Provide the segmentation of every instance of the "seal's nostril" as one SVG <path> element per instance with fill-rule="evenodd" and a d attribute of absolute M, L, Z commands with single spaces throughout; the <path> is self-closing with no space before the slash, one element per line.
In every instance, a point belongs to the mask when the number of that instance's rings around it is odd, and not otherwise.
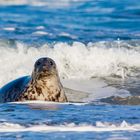
<path fill-rule="evenodd" d="M 51 61 L 49 62 L 52 67 L 53 63 L 53 62 Z"/>

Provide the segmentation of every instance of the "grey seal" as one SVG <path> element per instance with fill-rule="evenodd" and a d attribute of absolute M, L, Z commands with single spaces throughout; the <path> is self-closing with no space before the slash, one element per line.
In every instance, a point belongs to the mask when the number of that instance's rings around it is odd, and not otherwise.
<path fill-rule="evenodd" d="M 50 58 L 46 57 L 45 57 L 37 60 L 34 65 L 34 69 L 31 75 L 32 76 L 25 76 L 12 81 L 4 86 L 0 89 L 0 102 L 4 103 L 5 102 L 25 101 L 30 100 L 52 101 L 57 102 L 68 102 L 68 100 L 66 96 L 58 74 L 57 67 L 55 61 Z"/>

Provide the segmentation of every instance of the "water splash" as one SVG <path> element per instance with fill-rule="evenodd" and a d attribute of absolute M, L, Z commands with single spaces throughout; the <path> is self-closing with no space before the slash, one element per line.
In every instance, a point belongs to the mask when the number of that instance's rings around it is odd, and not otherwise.
<path fill-rule="evenodd" d="M 75 42 L 71 45 L 64 43 L 58 43 L 51 45 L 45 44 L 38 48 L 34 47 L 30 47 L 27 45 L 22 43 L 16 42 L 14 48 L 10 48 L 11 44 L 4 45 L 4 43 L 1 43 L 0 50 L 0 62 L 1 68 L 0 73 L 1 77 L 0 82 L 0 86 L 11 80 L 24 75 L 30 75 L 32 71 L 34 63 L 38 58 L 47 56 L 53 58 L 56 62 L 61 79 L 73 79 L 71 78 L 80 79 L 89 79 L 93 77 L 97 77 L 116 76 L 124 79 L 129 76 L 133 76 L 137 75 L 137 71 L 140 67 L 140 52 L 138 48 L 131 46 L 125 42 L 120 41 L 120 48 L 116 47 L 119 44 L 115 42 L 107 43 L 109 42 L 102 42 L 90 43 L 87 45 L 79 42 Z"/>

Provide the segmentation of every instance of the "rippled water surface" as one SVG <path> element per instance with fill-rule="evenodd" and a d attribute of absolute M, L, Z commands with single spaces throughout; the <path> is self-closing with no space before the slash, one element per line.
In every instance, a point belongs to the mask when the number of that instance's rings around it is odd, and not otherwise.
<path fill-rule="evenodd" d="M 0 111 L 1 111 L 0 118 L 4 118 L 0 120 L 0 128 L 1 138 L 12 139 L 18 138 L 21 139 L 34 139 L 38 138 L 43 139 L 114 139 L 112 138 L 119 139 L 139 139 L 140 120 L 139 115 L 140 117 L 140 110 L 139 106 L 118 106 L 102 105 L 86 104 L 88 105 L 80 104 L 47 104 L 40 102 L 41 103 L 24 104 L 26 105 L 16 104 L 2 104 Z"/>
<path fill-rule="evenodd" d="M 0 7 L 0 16 L 1 22 L 0 26 L 1 30 L 0 35 L 1 38 L 21 40 L 23 41 L 32 42 L 36 41 L 42 43 L 42 42 L 61 41 L 59 42 L 66 41 L 75 41 L 86 42 L 104 40 L 110 40 L 119 38 L 127 40 L 136 39 L 140 39 L 140 33 L 139 35 L 140 25 L 139 27 L 140 19 L 140 2 L 137 0 L 130 1 L 124 0 L 123 1 L 117 0 L 113 0 L 109 2 L 106 0 L 101 0 L 97 1 L 89 0 L 86 1 L 82 0 L 62 0 L 54 1 L 56 0 L 51 1 L 47 0 L 43 1 L 40 0 L 36 1 L 23 0 L 23 2 L 19 2 L 18 0 L 10 0 L 11 2 L 4 1 L 0 2 L 1 6 Z"/>

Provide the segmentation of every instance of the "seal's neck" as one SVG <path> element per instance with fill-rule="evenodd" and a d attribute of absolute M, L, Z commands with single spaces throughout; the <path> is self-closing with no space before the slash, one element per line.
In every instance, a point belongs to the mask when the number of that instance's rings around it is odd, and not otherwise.
<path fill-rule="evenodd" d="M 17 100 L 17 101 L 34 100 L 50 101 L 61 102 L 66 102 L 68 101 L 65 95 L 62 84 L 61 83 L 58 75 L 57 72 L 52 74 L 50 72 L 49 74 L 45 73 L 45 75 L 44 75 L 40 73 L 40 75 L 38 75 L 34 72 L 33 71 L 31 78 L 31 79 L 28 85 L 24 91 L 23 91 L 21 95 Z"/>
<path fill-rule="evenodd" d="M 56 87 L 56 88 L 60 86 L 61 86 L 60 80 L 58 76 L 56 75 L 51 76 L 53 75 L 47 77 L 37 78 L 31 79 L 31 85 L 35 86 L 34 87 L 38 86 L 44 88 L 52 87 Z"/>
<path fill-rule="evenodd" d="M 39 79 L 31 79 L 31 82 L 29 83 L 29 87 L 27 88 L 26 93 L 23 94 L 26 95 L 27 99 L 30 100 L 37 100 L 50 101 L 63 102 L 67 102 L 67 98 L 66 98 L 61 82 L 60 84 L 60 80 L 58 76 L 54 75 L 53 76 L 45 78 L 46 77 Z"/>

